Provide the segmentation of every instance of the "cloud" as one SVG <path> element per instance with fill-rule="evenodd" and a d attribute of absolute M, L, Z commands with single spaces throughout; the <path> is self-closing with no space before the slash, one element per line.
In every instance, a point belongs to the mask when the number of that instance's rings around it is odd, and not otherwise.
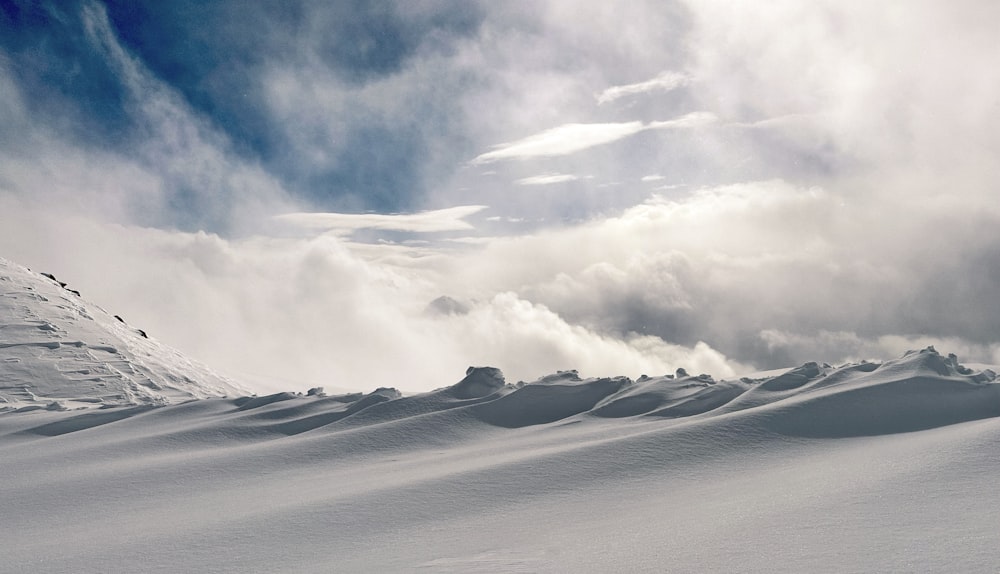
<path fill-rule="evenodd" d="M 623 97 L 637 95 L 657 91 L 669 91 L 687 84 L 690 79 L 685 75 L 677 72 L 665 71 L 654 78 L 641 82 L 607 88 L 596 96 L 598 104 L 610 103 Z"/>
<path fill-rule="evenodd" d="M 88 297 L 163 341 L 267 390 L 325 385 L 352 388 L 393 385 L 409 390 L 429 389 L 453 382 L 470 363 L 500 366 L 512 380 L 529 380 L 556 369 L 577 368 L 585 375 L 668 373 L 680 367 L 721 377 L 815 360 L 832 362 L 892 356 L 901 346 L 935 344 L 970 361 L 990 362 L 996 357 L 1000 336 L 992 303 L 998 242 L 982 240 L 999 219 L 989 214 L 977 221 L 958 211 L 935 210 L 929 219 L 918 204 L 851 207 L 827 191 L 774 181 L 708 188 L 674 199 L 655 197 L 615 216 L 520 236 L 479 239 L 458 250 L 427 245 L 357 245 L 333 235 L 228 239 L 213 234 L 166 231 L 99 223 L 85 217 L 47 214 L 6 197 L 0 206 L 10 219 L 0 245 L 6 257 L 70 280 Z M 949 242 L 914 252 L 910 246 L 926 234 L 924 225 L 956 231 Z M 427 304 L 444 295 L 466 303 L 463 314 L 427 315 Z M 917 225 L 886 229 L 885 214 Z M 961 244 L 962 258 L 950 252 Z M 893 243 L 878 237 L 889 232 Z"/>
<path fill-rule="evenodd" d="M 642 122 L 635 122 L 594 124 L 566 124 L 517 141 L 498 145 L 494 150 L 477 156 L 472 163 L 477 164 L 489 163 L 499 160 L 568 155 L 595 146 L 612 142 L 637 133 L 647 128 Z"/>
<path fill-rule="evenodd" d="M 702 340 L 733 361 L 774 369 L 814 359 L 833 362 L 880 356 L 896 348 L 872 343 L 890 337 L 960 349 L 968 360 L 990 361 L 1000 337 L 989 294 L 995 275 L 998 240 L 987 231 L 1000 223 L 999 215 L 932 208 L 917 202 L 899 202 L 892 194 L 861 203 L 845 203 L 841 195 L 818 187 L 799 187 L 780 180 L 701 189 L 676 198 L 655 197 L 614 217 L 521 237 L 495 239 L 478 255 L 446 275 L 445 288 L 456 297 L 479 298 L 497 290 L 515 290 L 521 298 L 544 306 L 567 322 L 620 338 L 635 332 L 689 348 Z M 948 242 L 929 244 L 923 239 L 927 229 L 950 229 Z M 796 334 L 783 339 L 776 334 Z"/>
<path fill-rule="evenodd" d="M 704 126 L 712 124 L 718 120 L 714 113 L 701 111 L 703 112 L 692 112 L 673 120 L 656 121 L 652 122 L 645 126 L 645 129 L 654 130 L 678 128 L 692 128 Z"/>
<path fill-rule="evenodd" d="M 515 184 L 520 185 L 546 185 L 579 180 L 578 176 L 570 174 L 547 174 L 545 175 L 540 175 L 523 178 L 515 181 Z"/>
<path fill-rule="evenodd" d="M 994 57 L 986 48 L 992 35 L 983 20 L 997 15 L 997 6 L 975 1 L 944 7 L 925 2 L 904 11 L 873 5 L 852 5 L 824 2 L 819 6 L 797 6 L 793 3 L 780 3 L 760 11 L 718 2 L 690 3 L 697 30 L 692 73 L 699 78 L 699 98 L 716 102 L 716 113 L 735 121 L 802 115 L 815 119 L 814 130 L 841 161 L 850 160 L 884 172 L 888 165 L 905 165 L 919 170 L 921 164 L 967 175 L 982 167 L 979 154 L 996 145 L 996 138 L 981 136 L 994 130 L 972 128 L 977 119 L 989 118 L 993 89 L 983 87 L 998 79 Z M 933 83 L 927 74 L 928 69 L 943 71 L 944 77 Z M 956 92 L 946 86 L 966 86 Z M 773 41 L 779 29 L 781 42 Z"/>
<path fill-rule="evenodd" d="M 277 9 L 224 0 L 189 11 L 154 2 L 132 18 L 116 4 L 55 13 L 45 23 L 0 35 L 0 120 L 9 128 L 0 137 L 0 255 L 67 277 L 105 307 L 128 316 L 153 335 L 223 369 L 249 370 L 265 380 L 364 387 L 402 382 L 414 389 L 447 384 L 471 362 L 494 364 L 526 380 L 552 368 L 593 368 L 598 375 L 684 367 L 713 372 L 899 354 L 899 346 L 932 344 L 986 362 L 996 360 L 1000 206 L 996 200 L 1000 130 L 995 22 L 1000 8 L 990 2 L 886 4 L 777 2 L 748 8 L 722 1 L 619 4 L 542 0 L 530 16 L 503 3 L 423 2 L 349 10 L 321 2 Z M 393 244 L 347 240 L 371 229 L 388 233 L 448 230 L 462 237 Z M 587 173 L 595 180 L 550 186 L 541 193 L 511 193 L 511 186 L 540 176 Z M 446 295 L 469 305 L 464 316 L 427 317 L 427 303 Z M 642 174 L 664 174 L 673 184 L 659 196 Z M 684 70 L 683 89 L 669 89 L 663 70 Z"/>
<path fill-rule="evenodd" d="M 9 200 L 0 200 L 0 207 L 23 218 L 9 231 L 21 238 L 58 234 L 64 244 L 83 245 L 101 257 L 83 257 L 58 242 L 3 243 L 4 254 L 33 268 L 51 271 L 67 278 L 90 299 L 144 329 L 150 336 L 179 348 L 262 391 L 301 389 L 319 385 L 359 389 L 390 385 L 409 391 L 426 390 L 455 382 L 470 364 L 499 365 L 512 380 L 531 380 L 558 369 L 577 368 L 585 375 L 668 373 L 679 367 L 725 375 L 741 369 L 707 344 L 674 345 L 649 335 L 618 336 L 573 323 L 546 307 L 498 286 L 485 297 L 466 298 L 461 282 L 445 279 L 467 265 L 483 269 L 479 248 L 458 251 L 371 245 L 360 248 L 334 235 L 282 238 L 257 236 L 234 240 L 202 232 L 190 233 L 96 223 L 88 218 L 65 216 L 43 220 Z M 463 301 L 460 314 L 427 314 L 427 306 L 447 292 L 455 288 L 453 299 Z"/>
<path fill-rule="evenodd" d="M 333 213 L 292 213 L 275 216 L 276 220 L 301 228 L 313 230 L 331 230 L 348 233 L 360 229 L 373 229 L 427 233 L 435 232 L 472 230 L 473 226 L 467 222 L 465 218 L 486 209 L 488 206 L 472 205 L 470 206 L 458 206 L 444 209 L 408 214 L 379 214 L 375 213 L 355 214 Z"/>
<path fill-rule="evenodd" d="M 657 121 L 644 124 L 638 121 L 619 123 L 585 124 L 568 124 L 556 127 L 523 139 L 496 146 L 494 150 L 480 155 L 473 159 L 472 164 L 481 164 L 510 159 L 521 159 L 569 155 L 592 147 L 617 141 L 643 131 L 676 128 L 690 128 L 708 124 L 714 121 L 714 115 L 707 112 L 694 112 L 673 120 Z"/>
<path fill-rule="evenodd" d="M 101 4 L 85 3 L 79 13 L 60 17 L 78 23 L 82 30 L 76 41 L 106 68 L 107 81 L 115 84 L 117 99 L 103 103 L 127 119 L 115 142 L 104 143 L 92 132 L 77 133 L 75 112 L 66 104 L 43 110 L 31 109 L 33 93 L 25 92 L 25 85 L 9 79 L 17 74 L 8 69 L 1 70 L 11 84 L 10 96 L 27 104 L 9 108 L 13 121 L 26 122 L 18 154 L 5 153 L 0 159 L 6 192 L 55 210 L 81 211 L 103 219 L 134 222 L 157 226 L 239 230 L 274 209 L 288 209 L 293 203 L 279 182 L 260 167 L 244 160 L 232 148 L 231 142 L 214 128 L 210 120 L 196 114 L 177 92 L 153 75 L 122 47 Z"/>
<path fill-rule="evenodd" d="M 544 306 L 526 301 L 513 292 L 502 292 L 462 316 L 448 318 L 457 325 L 462 355 L 470 358 L 473 363 L 493 360 L 497 356 L 509 359 L 508 372 L 512 379 L 530 379 L 538 372 L 550 372 L 572 368 L 580 370 L 584 376 L 597 376 L 601 373 L 617 372 L 634 377 L 647 373 L 667 374 L 681 366 L 696 372 L 712 372 L 731 377 L 744 368 L 702 342 L 689 347 L 669 344 L 653 336 L 631 335 L 623 338 L 603 335 L 585 327 L 568 323 L 561 317 Z"/>
<path fill-rule="evenodd" d="M 395 4 L 295 2 L 282 6 L 221 0 L 207 4 L 160 3 L 138 6 L 108 3 L 109 19 L 124 49 L 170 87 L 198 114 L 211 118 L 215 128 L 238 147 L 239 152 L 277 179 L 301 203 L 319 211 L 409 211 L 426 207 L 422 195 L 441 173 L 452 169 L 468 135 L 461 132 L 460 96 L 464 84 L 475 78 L 463 62 L 465 41 L 474 36 L 486 12 L 477 3 L 446 1 Z"/>

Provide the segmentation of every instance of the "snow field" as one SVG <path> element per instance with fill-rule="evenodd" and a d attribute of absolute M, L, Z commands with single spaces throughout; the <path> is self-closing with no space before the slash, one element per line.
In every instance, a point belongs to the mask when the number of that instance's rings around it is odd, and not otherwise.
<path fill-rule="evenodd" d="M 510 385 L 497 368 L 473 367 L 454 385 L 410 397 L 385 387 L 369 393 L 245 396 L 234 384 L 183 358 L 52 281 L 0 260 L 0 377 L 5 408 L 0 419 L 0 572 L 839 572 L 995 572 L 1000 567 L 997 477 L 1000 473 L 1000 388 L 990 367 L 971 369 L 929 347 L 891 361 L 833 366 L 811 362 L 779 374 L 726 381 L 684 373 L 640 378 L 582 378 L 574 371 L 559 372 L 527 384 Z"/>

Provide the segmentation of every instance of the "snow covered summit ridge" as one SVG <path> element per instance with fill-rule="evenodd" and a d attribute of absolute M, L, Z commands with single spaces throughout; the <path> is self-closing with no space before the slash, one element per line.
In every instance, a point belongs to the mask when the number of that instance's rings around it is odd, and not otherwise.
<path fill-rule="evenodd" d="M 495 427 L 518 428 L 570 420 L 635 419 L 692 422 L 733 415 L 762 415 L 772 430 L 802 436 L 846 436 L 892 434 L 1000 416 L 1000 383 L 994 370 L 975 371 L 960 364 L 956 355 L 943 355 L 929 347 L 883 363 L 854 363 L 837 367 L 814 363 L 756 378 L 717 381 L 708 375 L 691 376 L 681 368 L 674 375 L 582 379 L 576 371 L 561 371 L 529 383 L 508 384 L 499 368 L 470 367 L 460 382 L 438 390 L 406 397 L 394 389 L 327 397 L 320 391 L 304 397 L 291 393 L 232 400 L 240 417 L 267 417 L 267 423 L 253 423 L 258 432 L 293 435 L 322 427 L 353 426 L 452 413 Z M 131 405 L 166 405 L 193 399 L 250 395 L 233 383 L 151 339 L 146 334 L 84 299 L 52 277 L 0 259 L 0 411 L 53 410 Z"/>
<path fill-rule="evenodd" d="M 177 351 L 148 338 L 143 331 L 129 326 L 120 318 L 87 301 L 51 275 L 37 273 L 0 257 L 0 411 L 43 408 L 61 410 L 84 406 L 161 405 L 192 399 L 250 394 L 231 381 L 186 358 Z"/>

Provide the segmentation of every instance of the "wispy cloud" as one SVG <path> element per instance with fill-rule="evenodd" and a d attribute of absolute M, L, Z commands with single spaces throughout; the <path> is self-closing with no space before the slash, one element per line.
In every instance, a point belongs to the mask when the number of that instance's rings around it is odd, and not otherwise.
<path fill-rule="evenodd" d="M 669 71 L 665 71 L 654 78 L 636 83 L 611 87 L 606 89 L 596 96 L 598 104 L 610 103 L 623 97 L 630 96 L 656 91 L 670 91 L 689 83 L 689 77 L 680 73 Z"/>
<path fill-rule="evenodd" d="M 515 181 L 515 184 L 524 186 L 527 185 L 546 185 L 579 180 L 578 176 L 570 174 L 547 174 L 545 175 L 540 175 L 523 178 Z"/>
<path fill-rule="evenodd" d="M 885 344 L 925 345 L 923 337 L 990 359 L 1000 343 L 995 299 L 998 271 L 1000 115 L 995 113 L 1000 78 L 994 25 L 1000 6 L 992 2 L 916 3 L 901 12 L 877 3 L 734 3 L 638 1 L 618 4 L 540 0 L 530 18 L 500 3 L 404 2 L 358 11 L 322 1 L 287 10 L 222 0 L 197 13 L 171 2 L 154 3 L 156 18 L 133 18 L 116 3 L 72 3 L 35 29 L 11 20 L 0 41 L 0 172 L 0 255 L 69 277 L 102 304 L 134 317 L 154 335 L 213 364 L 298 380 L 439 386 L 472 362 L 501 366 L 514 378 L 591 363 L 597 374 L 628 373 L 639 363 L 664 373 L 672 362 L 699 358 L 719 375 L 709 354 L 694 352 L 700 339 L 733 361 L 776 366 L 798 361 L 899 354 Z M 461 237 L 400 245 L 350 242 L 343 237 L 357 229 L 414 232 L 448 230 Z M 567 174 L 595 174 L 594 193 L 576 193 L 573 183 L 511 194 L 512 183 Z M 469 302 L 470 314 L 431 321 L 421 314 L 428 302 L 443 294 Z M 278 213 L 288 214 L 276 238 L 235 220 L 269 222 Z M 927 228 L 947 230 L 947 241 L 926 241 Z M 414 211 L 453 205 L 456 210 Z"/>
<path fill-rule="evenodd" d="M 591 147 L 616 141 L 637 133 L 647 128 L 641 121 L 622 123 L 567 124 L 553 128 L 517 141 L 500 144 L 492 151 L 479 155 L 472 161 L 475 165 L 499 160 L 568 155 Z"/>
<path fill-rule="evenodd" d="M 717 121 L 717 117 L 711 112 L 700 111 L 686 114 L 678 118 L 671 120 L 657 121 L 651 122 L 645 126 L 645 129 L 663 129 L 686 128 L 693 128 L 712 124 Z"/>
<path fill-rule="evenodd" d="M 477 156 L 471 163 L 481 164 L 510 159 L 520 159 L 569 155 L 592 147 L 617 141 L 646 130 L 696 127 L 708 124 L 715 120 L 715 116 L 707 112 L 694 112 L 672 120 L 658 121 L 647 123 L 636 121 L 620 123 L 565 124 L 519 140 L 498 145 L 494 150 Z"/>
<path fill-rule="evenodd" d="M 168 212 L 164 221 L 154 221 L 160 225 L 177 225 L 181 222 L 196 221 L 199 228 L 230 229 L 239 225 L 239 219 L 257 219 L 272 210 L 286 208 L 291 203 L 280 182 L 258 165 L 246 161 L 234 152 L 226 135 L 217 130 L 210 120 L 197 113 L 180 94 L 145 68 L 142 63 L 124 48 L 110 22 L 105 6 L 88 2 L 81 11 L 81 20 L 88 39 L 97 54 L 103 58 L 123 87 L 126 96 L 123 104 L 140 137 L 131 153 L 160 180 L 154 196 L 159 204 L 145 205 L 146 210 Z M 173 207 L 182 213 L 169 213 Z"/>
<path fill-rule="evenodd" d="M 482 205 L 469 205 L 409 214 L 389 214 L 367 213 L 360 214 L 338 213 L 291 213 L 275 216 L 276 220 L 302 228 L 316 230 L 349 232 L 361 229 L 372 229 L 426 233 L 435 232 L 471 230 L 475 228 L 464 219 L 487 208 Z"/>

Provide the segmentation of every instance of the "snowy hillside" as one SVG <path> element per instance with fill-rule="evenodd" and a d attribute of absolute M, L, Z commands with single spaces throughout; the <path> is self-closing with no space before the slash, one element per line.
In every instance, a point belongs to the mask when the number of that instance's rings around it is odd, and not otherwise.
<path fill-rule="evenodd" d="M 996 553 L 1000 427 L 1000 386 L 993 371 L 970 372 L 951 357 L 926 349 L 883 364 L 864 363 L 835 367 L 810 363 L 775 377 L 718 382 L 706 376 L 581 379 L 570 370 L 527 384 L 509 385 L 497 369 L 472 367 L 458 384 L 407 398 L 392 389 L 338 396 L 292 394 L 194 401 L 160 407 L 0 414 L 0 536 L 5 550 L 0 572 L 198 571 L 203 572 L 704 572 L 994 572 L 1000 563 Z"/>
<path fill-rule="evenodd" d="M 0 461 L 0 572 L 251 572 L 996 572 L 1000 564 L 996 553 L 1000 428 L 1000 383 L 991 368 L 970 369 L 930 347 L 883 363 L 807 364 L 776 374 L 728 381 L 684 372 L 648 377 L 581 378 L 575 371 L 559 372 L 529 383 L 509 384 L 495 367 L 470 367 L 458 383 L 409 397 L 384 386 L 370 393 L 251 396 L 84 300 L 54 280 L 0 259 Z"/>
<path fill-rule="evenodd" d="M 45 408 L 57 410 L 110 405 L 160 405 L 187 399 L 241 395 L 249 393 L 203 366 L 186 359 L 179 353 L 147 337 L 145 333 L 89 302 L 53 277 L 34 272 L 0 257 L 0 410 Z"/>

